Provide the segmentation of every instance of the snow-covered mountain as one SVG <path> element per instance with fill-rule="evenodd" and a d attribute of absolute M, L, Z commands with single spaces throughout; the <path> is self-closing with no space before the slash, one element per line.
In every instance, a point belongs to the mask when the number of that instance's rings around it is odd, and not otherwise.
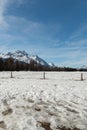
<path fill-rule="evenodd" d="M 32 55 L 34 56 L 30 56 L 30 60 L 31 59 L 40 64 L 44 66 L 49 66 L 49 64 L 45 61 L 36 55 Z"/>
<path fill-rule="evenodd" d="M 50 62 L 52 63 L 49 63 L 49 66 L 55 68 L 56 67 L 54 63 Z"/>
<path fill-rule="evenodd" d="M 12 53 L 10 52 L 6 53 L 8 54 L 0 53 L 0 57 L 4 58 L 2 59 L 8 59 L 6 58 L 12 57 L 14 59 L 25 62 L 26 63 L 30 63 L 31 60 L 33 60 L 38 63 L 44 66 L 51 66 L 52 68 L 52 64 L 50 65 L 44 60 L 39 57 L 36 55 L 34 55 L 30 56 L 27 52 L 23 50 L 23 51 L 18 50 Z M 53 65 L 54 65 L 54 64 L 53 63 Z"/>
<path fill-rule="evenodd" d="M 84 66 L 81 66 L 80 70 L 87 70 L 87 65 L 82 65 Z"/>

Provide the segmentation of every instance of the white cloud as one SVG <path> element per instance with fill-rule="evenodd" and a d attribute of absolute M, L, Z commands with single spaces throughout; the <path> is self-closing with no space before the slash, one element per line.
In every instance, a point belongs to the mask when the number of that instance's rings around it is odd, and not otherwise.
<path fill-rule="evenodd" d="M 17 5 L 23 4 L 24 0 L 0 0 L 0 29 L 6 29 L 8 27 L 8 23 L 6 21 L 6 17 L 5 16 L 7 15 L 5 15 L 9 6 L 13 3 L 19 4 Z"/>
<path fill-rule="evenodd" d="M 6 11 L 7 6 L 10 0 L 0 0 L 0 28 L 6 27 L 7 25 L 7 23 L 5 21 L 4 14 Z"/>
<path fill-rule="evenodd" d="M 54 28 L 52 24 L 46 24 L 34 21 L 32 21 L 22 17 L 12 16 L 7 16 L 6 18 L 7 20 L 7 24 L 8 22 L 10 27 L 8 28 L 15 31 L 13 32 L 15 32 L 20 35 L 22 35 L 29 38 L 33 39 L 34 41 L 37 40 L 41 41 L 42 42 L 46 41 L 50 43 L 56 42 L 59 40 L 53 40 L 53 36 L 56 34 L 56 30 L 58 34 L 61 28 L 62 27 L 58 24 L 59 25 L 54 25 Z"/>

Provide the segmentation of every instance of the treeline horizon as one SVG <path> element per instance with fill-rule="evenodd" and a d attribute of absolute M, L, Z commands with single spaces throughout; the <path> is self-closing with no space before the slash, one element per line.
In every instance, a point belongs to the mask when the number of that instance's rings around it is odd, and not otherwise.
<path fill-rule="evenodd" d="M 30 60 L 30 63 L 26 63 L 12 58 L 12 57 L 6 59 L 0 58 L 0 71 L 78 71 L 78 69 L 77 68 L 67 67 L 58 67 L 44 66 L 38 63 L 33 60 Z M 79 69 L 79 71 L 87 71 L 87 70 Z"/>

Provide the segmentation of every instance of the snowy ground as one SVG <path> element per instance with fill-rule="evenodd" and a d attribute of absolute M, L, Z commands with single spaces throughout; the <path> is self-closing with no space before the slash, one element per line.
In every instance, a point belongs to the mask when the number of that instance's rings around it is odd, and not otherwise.
<path fill-rule="evenodd" d="M 73 128 L 76 127 L 81 129 L 82 130 L 87 130 L 87 73 L 83 73 L 84 77 L 84 81 L 80 81 L 81 73 L 82 72 L 46 72 L 46 78 L 44 81 L 43 76 L 43 72 L 13 72 L 13 77 L 15 78 L 10 78 L 10 72 L 0 72 L 0 130 L 4 130 L 2 129 L 9 130 L 47 130 L 47 129 L 43 127 L 42 122 L 49 123 L 48 125 L 50 125 L 50 129 L 48 130 L 59 130 L 59 127 L 61 127 L 65 126 L 69 128 Z"/>

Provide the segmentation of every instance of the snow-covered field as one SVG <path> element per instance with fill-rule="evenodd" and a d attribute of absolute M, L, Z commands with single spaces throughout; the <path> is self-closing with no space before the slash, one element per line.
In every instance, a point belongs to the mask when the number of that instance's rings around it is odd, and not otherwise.
<path fill-rule="evenodd" d="M 10 72 L 0 72 L 0 130 L 6 129 L 7 130 L 47 130 L 48 126 L 48 130 L 60 130 L 59 127 L 61 127 L 65 126 L 69 128 L 75 128 L 73 127 L 79 128 L 82 130 L 87 130 L 87 73 L 85 72 L 83 73 L 84 77 L 84 81 L 80 81 L 81 73 L 82 72 L 46 72 L 46 78 L 44 81 L 43 76 L 43 72 L 13 72 L 13 78 L 10 78 Z M 47 124 L 47 127 L 44 127 L 44 122 L 46 126 Z"/>

